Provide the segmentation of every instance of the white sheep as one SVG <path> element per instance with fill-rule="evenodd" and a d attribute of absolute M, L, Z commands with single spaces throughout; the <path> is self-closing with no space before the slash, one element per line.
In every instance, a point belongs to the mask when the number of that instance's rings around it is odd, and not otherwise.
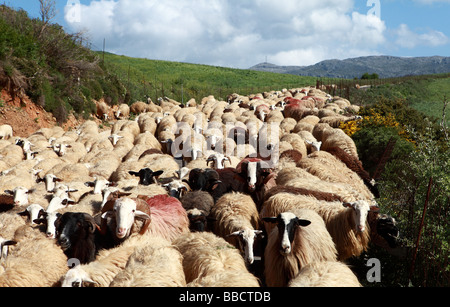
<path fill-rule="evenodd" d="M 9 139 L 13 137 L 13 130 L 11 126 L 6 124 L 0 126 L 0 139 Z"/>
<path fill-rule="evenodd" d="M 116 247 L 109 249 L 101 250 L 96 257 L 95 261 L 85 264 L 77 265 L 69 270 L 67 272 L 63 277 L 62 275 L 60 282 L 62 287 L 81 287 L 85 286 L 104 287 L 108 287 L 118 273 L 123 270 L 126 266 L 130 256 L 137 247 L 149 243 L 148 237 L 144 236 L 133 236 Z"/>
<path fill-rule="evenodd" d="M 304 158 L 297 163 L 297 166 L 304 169 L 313 175 L 325 181 L 335 183 L 341 183 L 349 185 L 359 193 L 360 199 L 373 200 L 375 197 L 358 174 L 350 169 L 340 160 L 333 155 L 325 151 L 318 151 L 320 152 L 315 152 Z"/>
<path fill-rule="evenodd" d="M 121 104 L 118 108 L 115 114 L 116 119 L 124 118 L 127 119 L 129 117 L 130 113 L 130 107 L 126 104 Z"/>
<path fill-rule="evenodd" d="M 327 261 L 322 261 L 320 262 L 313 262 L 306 265 L 301 269 L 298 275 L 289 281 L 288 287 L 362 287 L 358 279 L 351 269 L 345 264 L 341 262 Z"/>
<path fill-rule="evenodd" d="M 176 239 L 173 243 L 181 253 L 183 257 L 183 268 L 188 286 L 197 286 L 199 285 L 207 287 L 225 286 L 230 287 L 260 287 L 259 280 L 252 274 L 248 271 L 244 260 L 238 250 L 223 239 L 209 232 L 191 232 L 183 235 Z"/>
<path fill-rule="evenodd" d="M 232 192 L 224 195 L 217 200 L 211 211 L 210 216 L 215 220 L 213 230 L 216 235 L 224 238 L 243 253 L 245 259 L 248 264 L 252 264 L 254 260 L 254 255 L 253 248 L 258 235 L 261 235 L 259 214 L 256 205 L 251 196 L 241 193 Z"/>
<path fill-rule="evenodd" d="M 14 241 L 19 242 L 14 246 L 10 246 L 8 260 L 4 263 L 0 263 L 0 287 L 50 287 L 56 285 L 60 277 L 66 273 L 68 269 L 68 259 L 60 247 L 56 245 L 55 240 L 49 240 L 37 229 L 28 226 L 24 226 L 17 229 L 14 236 Z"/>
<path fill-rule="evenodd" d="M 154 237 L 149 239 L 145 245 L 142 245 L 134 249 L 134 253 L 130 257 L 124 269 L 116 275 L 109 287 L 185 287 L 186 285 L 182 262 L 182 254 L 168 241 L 161 238 Z"/>

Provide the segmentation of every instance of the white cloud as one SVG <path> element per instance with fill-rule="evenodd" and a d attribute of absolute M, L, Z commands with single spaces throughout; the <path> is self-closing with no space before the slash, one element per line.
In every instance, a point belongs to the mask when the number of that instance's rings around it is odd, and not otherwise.
<path fill-rule="evenodd" d="M 80 22 L 75 22 L 69 18 L 69 10 L 66 10 L 66 20 L 71 30 L 87 29 L 94 48 L 101 49 L 104 37 L 108 51 L 138 57 L 233 67 L 247 68 L 260 62 L 267 56 L 271 62 L 281 65 L 307 65 L 331 58 L 344 58 L 377 53 L 377 48 L 385 42 L 384 33 L 386 29 L 385 23 L 374 15 L 367 15 L 354 12 L 354 0 L 323 0 L 319 1 L 303 0 L 169 0 L 160 1 L 154 0 L 102 0 L 79 6 Z"/>
<path fill-rule="evenodd" d="M 395 32 L 396 36 L 397 36 L 396 43 L 398 46 L 411 49 L 419 46 L 422 47 L 435 47 L 445 45 L 450 42 L 449 38 L 443 33 L 435 30 L 430 30 L 426 33 L 420 34 L 414 32 L 405 24 L 401 24 Z"/>

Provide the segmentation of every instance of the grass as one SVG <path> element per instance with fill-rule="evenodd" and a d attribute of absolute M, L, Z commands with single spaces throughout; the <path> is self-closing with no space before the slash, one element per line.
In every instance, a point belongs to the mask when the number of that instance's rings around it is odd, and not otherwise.
<path fill-rule="evenodd" d="M 213 95 L 219 99 L 226 99 L 227 95 L 235 92 L 244 95 L 266 91 L 315 85 L 316 78 L 254 71 L 213 66 L 135 58 L 105 53 L 104 60 L 108 70 L 117 74 L 122 83 L 129 89 L 131 101 L 142 100 L 149 96 L 154 102 L 159 97 L 166 96 L 185 103 L 191 98 L 195 98 L 198 103 L 205 96 Z M 99 53 L 100 58 L 103 59 L 103 55 Z"/>

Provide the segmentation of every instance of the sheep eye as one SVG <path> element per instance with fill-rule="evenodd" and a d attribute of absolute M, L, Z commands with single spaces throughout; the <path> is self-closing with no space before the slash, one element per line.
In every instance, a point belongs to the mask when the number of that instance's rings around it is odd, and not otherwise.
<path fill-rule="evenodd" d="M 72 287 L 78 287 L 76 288 L 80 287 L 80 282 L 79 281 L 76 281 L 72 282 Z"/>

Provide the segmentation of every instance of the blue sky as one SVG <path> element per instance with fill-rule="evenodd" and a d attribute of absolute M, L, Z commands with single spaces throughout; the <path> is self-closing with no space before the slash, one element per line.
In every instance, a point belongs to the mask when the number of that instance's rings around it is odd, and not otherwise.
<path fill-rule="evenodd" d="M 241 68 L 248 68 L 266 60 L 277 65 L 311 65 L 326 59 L 344 59 L 353 57 L 374 55 L 411 56 L 450 56 L 450 27 L 448 21 L 450 14 L 450 0 L 276 0 L 83 0 L 56 0 L 58 14 L 54 21 L 64 26 L 68 32 L 83 31 L 91 43 L 93 49 L 101 49 L 105 38 L 107 51 L 128 56 Z M 3 0 L 7 5 L 25 9 L 31 17 L 38 17 L 39 0 Z M 79 3 L 71 10 L 65 9 L 69 2 Z"/>

